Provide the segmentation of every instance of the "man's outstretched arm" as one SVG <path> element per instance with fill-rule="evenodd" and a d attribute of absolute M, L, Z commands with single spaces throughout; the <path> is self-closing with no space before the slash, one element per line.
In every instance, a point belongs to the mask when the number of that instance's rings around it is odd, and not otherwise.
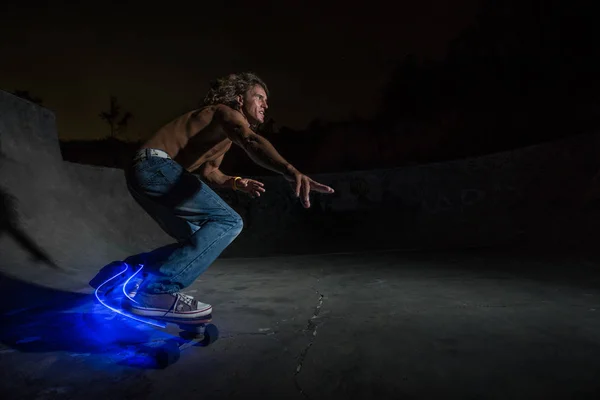
<path fill-rule="evenodd" d="M 220 106 L 217 110 L 215 115 L 224 128 L 230 140 L 242 148 L 255 163 L 265 168 L 283 175 L 289 179 L 294 179 L 294 176 L 299 173 L 292 165 L 279 154 L 271 143 L 265 138 L 257 134 L 250 129 L 247 122 L 240 113 L 226 106 Z"/>
<path fill-rule="evenodd" d="M 257 134 L 250 129 L 247 122 L 242 114 L 226 106 L 219 106 L 215 115 L 224 128 L 230 140 L 241 147 L 255 163 L 265 168 L 281 174 L 289 181 L 293 184 L 296 197 L 300 197 L 305 208 L 310 208 L 309 192 L 314 191 L 330 194 L 335 192 L 332 188 L 317 182 L 305 175 L 301 173 L 279 154 L 270 142 L 265 138 Z"/>

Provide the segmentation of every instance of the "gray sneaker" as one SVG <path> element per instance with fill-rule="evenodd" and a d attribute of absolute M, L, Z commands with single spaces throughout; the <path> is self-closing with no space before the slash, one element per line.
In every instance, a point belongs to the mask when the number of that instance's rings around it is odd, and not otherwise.
<path fill-rule="evenodd" d="M 130 313 L 140 316 L 176 322 L 198 322 L 196 323 L 211 321 L 212 306 L 198 301 L 191 296 L 180 293 L 164 294 L 149 294 L 141 292 L 131 299 L 124 297 L 123 308 Z"/>

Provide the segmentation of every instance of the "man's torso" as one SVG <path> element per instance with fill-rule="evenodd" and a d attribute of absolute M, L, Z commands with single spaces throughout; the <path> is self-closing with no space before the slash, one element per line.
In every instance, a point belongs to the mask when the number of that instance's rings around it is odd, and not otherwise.
<path fill-rule="evenodd" d="M 140 148 L 151 148 L 165 151 L 173 159 L 189 171 L 193 171 L 205 163 L 216 159 L 228 151 L 232 143 L 225 133 L 222 127 L 213 118 L 215 111 L 215 107 L 211 106 L 189 112 L 173 120 L 162 127 L 148 140 Z"/>

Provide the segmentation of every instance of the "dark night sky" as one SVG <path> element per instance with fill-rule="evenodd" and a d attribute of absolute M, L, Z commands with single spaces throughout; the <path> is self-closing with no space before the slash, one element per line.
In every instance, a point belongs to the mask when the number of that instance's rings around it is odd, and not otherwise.
<path fill-rule="evenodd" d="M 352 112 L 368 117 L 377 109 L 382 90 L 396 62 L 409 53 L 433 59 L 443 57 L 449 42 L 473 21 L 480 2 L 476 0 L 424 0 L 417 2 L 395 2 L 393 7 L 371 1 L 338 7 L 339 2 L 301 2 L 302 6 L 292 6 L 287 2 L 222 2 L 207 4 L 199 0 L 184 6 L 182 2 L 143 3 L 114 6 L 104 3 L 74 7 L 51 1 L 49 6 L 27 9 L 27 1 L 20 6 L 3 6 L 3 23 L 0 27 L 0 90 L 27 90 L 43 100 L 44 105 L 56 112 L 60 139 L 92 139 L 106 136 L 109 128 L 97 116 L 107 108 L 109 93 L 116 95 L 126 110 L 134 114 L 126 135 L 128 140 L 144 138 L 170 119 L 198 105 L 213 78 L 235 71 L 250 70 L 260 75 L 271 88 L 270 115 L 280 125 L 302 130 L 316 116 L 330 121 L 344 119 Z"/>

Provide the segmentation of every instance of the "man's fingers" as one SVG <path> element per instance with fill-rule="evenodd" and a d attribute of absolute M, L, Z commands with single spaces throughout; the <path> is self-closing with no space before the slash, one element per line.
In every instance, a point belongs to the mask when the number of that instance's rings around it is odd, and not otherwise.
<path fill-rule="evenodd" d="M 311 189 L 318 192 L 323 193 L 334 193 L 334 189 L 326 185 L 313 181 L 311 181 Z"/>
<path fill-rule="evenodd" d="M 264 182 L 263 184 L 262 182 L 250 179 L 247 179 L 248 183 L 255 184 L 255 185 L 264 186 Z"/>
<path fill-rule="evenodd" d="M 308 208 L 310 205 L 309 197 L 310 189 L 310 182 L 307 178 L 305 181 L 304 179 L 304 185 L 302 186 L 303 192 L 304 193 L 302 193 L 305 206 L 306 207 Z"/>
<path fill-rule="evenodd" d="M 322 193 L 327 193 L 331 194 L 335 192 L 334 189 L 325 185 L 319 185 L 321 186 L 317 186 L 314 190 L 319 192 Z"/>
<path fill-rule="evenodd" d="M 296 197 L 299 197 L 300 195 L 300 191 L 302 183 L 302 179 L 301 177 L 297 177 L 296 180 L 296 187 L 295 191 Z"/>

